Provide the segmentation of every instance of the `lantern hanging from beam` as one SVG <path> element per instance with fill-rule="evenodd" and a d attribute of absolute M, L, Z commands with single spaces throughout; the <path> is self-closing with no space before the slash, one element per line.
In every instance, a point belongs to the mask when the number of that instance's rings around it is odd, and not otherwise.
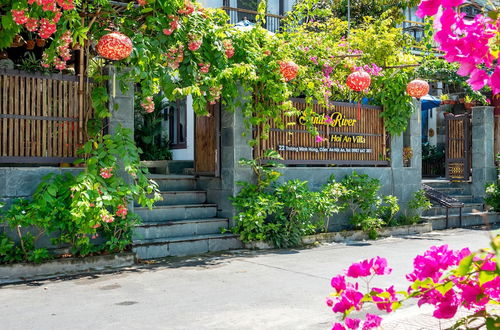
<path fill-rule="evenodd" d="M 412 97 L 414 97 L 418 99 L 428 94 L 430 87 L 429 89 L 429 84 L 425 81 L 417 79 L 414 80 L 407 84 L 406 92 Z"/>
<path fill-rule="evenodd" d="M 114 32 L 107 34 L 100 38 L 96 46 L 97 53 L 104 58 L 111 60 L 122 60 L 130 56 L 133 46 L 131 39 L 127 36 L 121 33 L 117 32 Z"/>
<path fill-rule="evenodd" d="M 294 79 L 297 75 L 299 67 L 297 64 L 292 61 L 281 61 L 279 62 L 280 68 L 280 72 L 287 82 Z"/>
<path fill-rule="evenodd" d="M 351 73 L 347 78 L 347 79 L 346 83 L 349 88 L 355 91 L 360 92 L 364 91 L 369 88 L 371 83 L 371 79 L 370 75 L 366 72 L 362 70 L 358 71 L 356 71 Z M 358 102 L 358 110 L 357 119 L 360 120 L 361 115 L 361 111 L 360 102 Z"/>

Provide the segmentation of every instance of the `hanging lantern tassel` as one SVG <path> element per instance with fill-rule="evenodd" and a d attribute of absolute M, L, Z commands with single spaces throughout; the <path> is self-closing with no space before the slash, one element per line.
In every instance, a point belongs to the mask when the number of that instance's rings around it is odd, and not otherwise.
<path fill-rule="evenodd" d="M 369 88 L 369 87 L 371 83 L 371 78 L 369 74 L 364 71 L 360 70 L 362 71 L 357 71 L 350 74 L 347 78 L 346 85 L 351 89 L 358 92 L 361 92 Z M 362 99 L 358 100 L 358 109 L 357 120 L 360 120 L 361 114 L 361 100 Z"/>
<path fill-rule="evenodd" d="M 116 98 L 116 74 L 114 70 L 113 69 L 112 84 L 112 92 L 113 98 Z"/>

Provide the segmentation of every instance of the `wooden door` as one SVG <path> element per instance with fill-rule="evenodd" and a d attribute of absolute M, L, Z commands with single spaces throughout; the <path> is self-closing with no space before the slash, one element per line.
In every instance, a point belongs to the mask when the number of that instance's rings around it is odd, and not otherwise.
<path fill-rule="evenodd" d="M 219 159 L 220 155 L 219 151 L 220 145 L 220 104 L 218 103 L 214 105 L 207 105 L 209 114 L 206 116 L 196 116 L 195 131 L 195 171 L 197 175 L 212 176 L 218 177 L 220 173 Z"/>
<path fill-rule="evenodd" d="M 446 130 L 446 178 L 453 181 L 468 181 L 471 173 L 471 120 L 469 114 L 458 115 L 448 114 L 445 116 Z"/>

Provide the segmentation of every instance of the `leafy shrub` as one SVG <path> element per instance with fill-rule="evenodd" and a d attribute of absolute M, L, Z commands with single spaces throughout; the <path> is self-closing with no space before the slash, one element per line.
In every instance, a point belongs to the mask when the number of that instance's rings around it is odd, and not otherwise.
<path fill-rule="evenodd" d="M 396 225 L 412 225 L 418 223 L 420 220 L 421 215 L 423 211 L 430 209 L 432 205 L 428 198 L 425 196 L 425 192 L 423 190 L 419 190 L 414 193 L 411 200 L 408 203 L 408 207 L 404 210 L 403 214 L 399 216 L 397 220 Z"/>
<path fill-rule="evenodd" d="M 87 142 L 82 149 L 84 153 L 86 169 L 76 176 L 70 174 L 60 175 L 49 174 L 43 179 L 30 200 L 24 199 L 16 200 L 7 212 L 0 218 L 0 222 L 5 222 L 18 237 L 18 244 L 5 235 L 0 236 L 0 262 L 16 262 L 20 261 L 41 262 L 52 257 L 46 248 L 36 248 L 36 243 L 40 237 L 47 234 L 53 237 L 51 240 L 54 245 L 69 247 L 72 254 L 83 256 L 101 251 L 118 252 L 127 248 L 132 242 L 132 228 L 138 221 L 138 217 L 126 208 L 135 199 L 142 205 L 151 207 L 154 201 L 160 199 L 156 185 L 146 178 L 147 170 L 140 167 L 138 151 L 133 142 L 130 131 L 120 128 L 112 135 L 98 135 Z M 130 175 L 129 182 L 115 172 L 124 171 Z M 101 235 L 104 243 L 98 244 L 94 239 Z"/>
<path fill-rule="evenodd" d="M 320 225 L 323 217 L 338 211 L 328 200 L 328 196 L 334 196 L 333 187 L 329 187 L 328 193 L 310 191 L 306 181 L 294 180 L 279 184 L 275 181 L 282 175 L 275 169 L 281 165 L 275 160 L 262 165 L 259 159 L 253 160 L 243 160 L 239 164 L 250 166 L 256 175 L 258 183 L 252 184 L 245 182 L 238 182 L 242 188 L 236 197 L 232 199 L 234 205 L 239 211 L 232 232 L 240 235 L 240 239 L 245 242 L 257 241 L 261 240 L 270 242 L 279 247 L 287 247 L 300 245 L 302 236 L 314 233 Z M 275 151 L 269 150 L 264 153 L 263 157 L 278 160 L 282 157 Z"/>
<path fill-rule="evenodd" d="M 352 224 L 356 227 L 361 229 L 366 232 L 371 239 L 375 239 L 378 235 L 377 230 L 393 219 L 395 214 L 399 211 L 398 201 L 396 197 L 389 195 L 382 198 L 378 195 L 381 186 L 379 180 L 371 178 L 367 175 L 360 175 L 354 171 L 351 175 L 345 177 L 341 182 L 346 192 L 341 196 L 340 201 L 343 207 L 350 211 L 350 219 Z"/>

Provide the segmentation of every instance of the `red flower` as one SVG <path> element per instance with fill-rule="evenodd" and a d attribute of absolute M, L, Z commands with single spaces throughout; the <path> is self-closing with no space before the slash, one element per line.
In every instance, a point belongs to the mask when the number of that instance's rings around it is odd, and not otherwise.
<path fill-rule="evenodd" d="M 188 49 L 192 51 L 196 51 L 200 48 L 202 44 L 202 40 L 192 40 L 188 45 Z"/>
<path fill-rule="evenodd" d="M 195 9 L 194 4 L 189 0 L 185 0 L 184 3 L 184 7 L 178 10 L 178 13 L 182 15 L 189 15 L 193 13 Z"/>

